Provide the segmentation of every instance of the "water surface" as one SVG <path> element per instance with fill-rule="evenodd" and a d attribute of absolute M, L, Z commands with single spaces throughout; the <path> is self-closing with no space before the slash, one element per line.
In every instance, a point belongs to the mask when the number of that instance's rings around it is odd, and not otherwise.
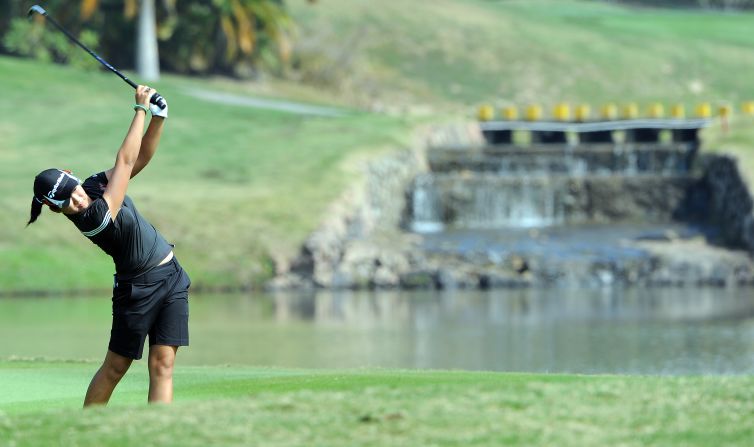
<path fill-rule="evenodd" d="M 754 374 L 754 289 L 679 289 L 627 290 L 614 288 L 602 290 L 525 290 L 430 292 L 358 292 L 275 295 L 194 295 L 191 299 L 191 347 L 180 350 L 179 361 L 184 364 L 240 364 L 316 368 L 382 367 L 551 372 L 667 374 Z M 0 299 L 0 356 L 101 359 L 106 349 L 110 322 L 109 298 Z"/>

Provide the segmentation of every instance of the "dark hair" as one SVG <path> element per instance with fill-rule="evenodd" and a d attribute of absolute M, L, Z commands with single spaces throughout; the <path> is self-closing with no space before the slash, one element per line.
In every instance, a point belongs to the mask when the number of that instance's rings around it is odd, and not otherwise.
<path fill-rule="evenodd" d="M 31 206 L 30 219 L 26 226 L 27 226 L 35 222 L 41 213 L 43 207 L 43 203 L 33 197 Z"/>

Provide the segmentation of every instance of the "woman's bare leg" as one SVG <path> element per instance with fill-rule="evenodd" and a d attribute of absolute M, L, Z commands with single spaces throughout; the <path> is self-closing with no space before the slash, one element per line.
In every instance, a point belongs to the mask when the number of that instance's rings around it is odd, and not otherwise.
<path fill-rule="evenodd" d="M 84 403 L 84 407 L 95 405 L 103 405 L 107 404 L 115 387 L 119 382 L 128 370 L 133 360 L 108 350 L 106 357 L 102 365 L 95 374 L 91 381 L 87 391 Z"/>
<path fill-rule="evenodd" d="M 149 353 L 148 364 L 150 382 L 148 400 L 151 403 L 168 403 L 172 402 L 173 396 L 173 369 L 178 346 L 156 345 L 151 345 Z"/>

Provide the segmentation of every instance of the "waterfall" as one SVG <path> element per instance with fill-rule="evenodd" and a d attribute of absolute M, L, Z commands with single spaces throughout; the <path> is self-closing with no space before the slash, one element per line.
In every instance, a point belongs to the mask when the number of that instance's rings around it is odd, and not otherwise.
<path fill-rule="evenodd" d="M 435 175 L 422 174 L 415 181 L 412 196 L 412 229 L 417 232 L 430 232 L 442 230 L 447 225 L 455 227 L 484 229 L 489 228 L 510 227 L 514 228 L 539 227 L 564 223 L 565 210 L 563 189 L 565 185 L 564 178 L 555 180 L 545 175 L 535 177 L 519 176 L 514 177 L 493 175 L 469 176 L 455 174 Z"/>
<path fill-rule="evenodd" d="M 447 229 L 492 229 L 544 227 L 628 218 L 646 212 L 652 215 L 653 206 L 664 206 L 657 197 L 683 195 L 674 189 L 682 186 L 665 182 L 664 178 L 688 174 L 688 147 L 683 145 L 658 146 L 633 144 L 612 145 L 518 148 L 435 149 L 429 156 L 431 172 L 416 176 L 410 195 L 410 230 L 422 233 L 438 232 Z M 649 194 L 653 199 L 644 198 Z"/>
<path fill-rule="evenodd" d="M 430 233 L 440 231 L 444 228 L 442 216 L 442 204 L 438 193 L 434 187 L 434 178 L 432 174 L 419 174 L 414 181 L 410 203 L 411 203 L 411 230 L 418 233 Z"/>

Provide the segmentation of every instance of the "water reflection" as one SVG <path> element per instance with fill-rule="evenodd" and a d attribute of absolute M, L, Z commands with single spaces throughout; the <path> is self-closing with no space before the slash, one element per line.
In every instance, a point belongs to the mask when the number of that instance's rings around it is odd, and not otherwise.
<path fill-rule="evenodd" d="M 383 366 L 496 370 L 666 374 L 689 373 L 754 373 L 754 319 L 754 299 L 749 289 L 730 290 L 712 289 L 693 290 L 677 289 L 635 290 L 604 290 L 533 290 L 437 293 L 433 292 L 325 293 L 314 295 L 281 295 L 273 297 L 275 322 L 284 326 L 293 322 L 309 324 L 313 338 L 306 342 L 324 358 L 335 359 L 336 365 L 322 365 L 314 355 L 301 360 L 309 366 Z M 334 338 L 319 336 L 333 333 Z"/>
<path fill-rule="evenodd" d="M 607 288 L 599 290 L 543 289 L 496 290 L 491 291 L 405 292 L 398 291 L 360 292 L 322 292 L 314 294 L 281 294 L 266 298 L 273 300 L 275 319 L 281 322 L 292 320 L 310 320 L 316 322 L 339 322 L 369 326 L 391 323 L 410 324 L 421 319 L 452 320 L 466 319 L 491 323 L 538 323 L 555 320 L 681 321 L 725 319 L 746 319 L 754 316 L 754 296 L 751 289 L 746 288 L 729 290 L 713 288 L 693 289 L 634 289 Z"/>
<path fill-rule="evenodd" d="M 754 296 L 751 289 L 625 289 L 600 290 L 511 290 L 495 291 L 334 293 L 238 296 L 193 296 L 191 300 L 191 346 L 178 354 L 182 364 L 240 364 L 316 368 L 381 367 L 553 372 L 667 374 L 754 373 Z M 109 334 L 109 300 L 99 298 L 65 299 L 41 299 L 0 300 L 0 340 L 15 340 L 11 343 L 0 343 L 0 358 L 11 356 L 102 359 Z"/>

